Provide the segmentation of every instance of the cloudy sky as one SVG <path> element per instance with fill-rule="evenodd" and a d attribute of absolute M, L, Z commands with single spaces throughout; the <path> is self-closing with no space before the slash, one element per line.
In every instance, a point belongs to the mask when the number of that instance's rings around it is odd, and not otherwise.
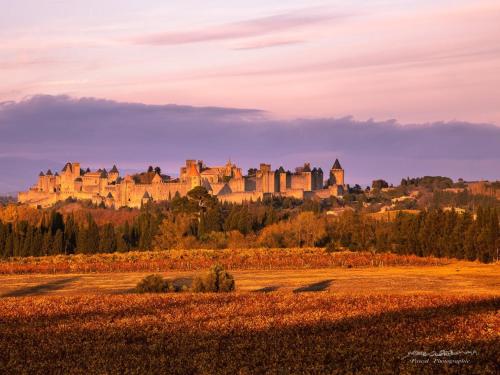
<path fill-rule="evenodd" d="M 195 1 L 169 2 L 157 0 L 0 0 L 0 137 L 0 173 L 10 178 L 0 178 L 0 192 L 17 190 L 32 182 L 18 171 L 34 172 L 45 165 L 56 167 L 76 158 L 91 166 L 116 162 L 126 168 L 139 168 L 153 162 L 174 173 L 184 158 L 203 158 L 218 165 L 230 157 L 245 167 L 258 164 L 264 158 L 291 168 L 304 159 L 326 168 L 338 155 L 346 168 L 348 182 L 367 182 L 377 176 L 397 182 L 404 175 L 440 174 L 472 179 L 500 177 L 500 22 L 500 3 L 496 1 L 425 0 L 413 1 L 325 1 L 311 0 Z"/>

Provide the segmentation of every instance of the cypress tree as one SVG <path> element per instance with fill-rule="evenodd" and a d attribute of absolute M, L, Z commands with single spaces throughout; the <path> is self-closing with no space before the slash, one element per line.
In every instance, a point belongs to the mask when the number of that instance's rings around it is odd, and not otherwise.
<path fill-rule="evenodd" d="M 61 229 L 57 229 L 55 234 L 53 238 L 52 249 L 51 254 L 55 255 L 58 254 L 63 254 L 64 252 L 64 242 L 63 233 Z"/>
<path fill-rule="evenodd" d="M 494 260 L 497 261 L 499 260 L 500 244 L 500 235 L 499 218 L 499 214 L 496 208 L 494 208 L 491 213 L 490 224 L 490 232 L 491 238 L 490 238 L 492 249 L 492 255 Z"/>
<path fill-rule="evenodd" d="M 4 251 L 4 257 L 12 257 L 13 255 L 13 251 L 14 243 L 13 245 L 14 240 L 13 237 L 14 235 L 12 231 L 9 231 L 6 236 L 5 246 Z"/>
<path fill-rule="evenodd" d="M 40 227 L 34 229 L 33 241 L 32 242 L 30 248 L 30 255 L 34 256 L 38 256 L 42 255 L 42 250 L 43 236 L 42 231 Z"/>
<path fill-rule="evenodd" d="M 113 225 L 109 223 L 105 225 L 104 225 L 100 236 L 99 249 L 100 252 L 110 253 L 116 251 L 116 237 Z"/>
<path fill-rule="evenodd" d="M 465 258 L 470 261 L 477 259 L 476 237 L 477 237 L 476 227 L 476 223 L 471 223 L 471 224 L 467 230 L 464 237 L 464 248 Z"/>
<path fill-rule="evenodd" d="M 129 249 L 128 245 L 122 233 L 116 233 L 116 250 L 119 252 L 127 252 Z"/>
<path fill-rule="evenodd" d="M 42 250 L 42 254 L 40 255 L 46 256 L 51 254 L 52 252 L 53 243 L 53 239 L 50 231 L 48 229 L 43 235 Z"/>
<path fill-rule="evenodd" d="M 6 225 L 3 224 L 1 220 L 0 221 L 0 257 L 3 257 L 4 255 L 5 246 L 6 238 Z"/>
<path fill-rule="evenodd" d="M 421 223 L 419 233 L 419 240 L 420 246 L 419 256 L 428 256 L 432 253 L 428 242 L 432 232 L 432 228 L 430 228 L 430 224 L 429 215 L 427 211 L 421 213 Z"/>
<path fill-rule="evenodd" d="M 78 227 L 75 223 L 73 213 L 67 219 L 64 228 L 64 237 L 63 235 L 64 243 L 64 254 L 74 254 L 77 244 Z"/>
<path fill-rule="evenodd" d="M 215 207 L 208 209 L 205 216 L 205 227 L 206 233 L 212 232 L 213 231 L 217 231 L 217 232 L 222 230 L 222 226 L 223 220 L 222 213 L 219 207 L 215 205 Z"/>
<path fill-rule="evenodd" d="M 64 231 L 64 220 L 62 215 L 58 212 L 54 210 L 51 213 L 50 221 L 49 222 L 51 234 L 54 236 L 58 229 L 59 230 Z"/>
<path fill-rule="evenodd" d="M 457 216 L 456 220 L 452 229 L 449 236 L 449 240 L 450 242 L 447 256 L 452 257 L 459 259 L 463 259 L 464 255 L 463 247 L 464 219 L 463 214 L 461 217 Z"/>
<path fill-rule="evenodd" d="M 84 227 L 80 227 L 77 233 L 76 241 L 76 245 L 75 252 L 78 253 L 87 253 L 88 251 L 88 245 L 87 234 L 88 230 Z"/>
<path fill-rule="evenodd" d="M 89 214 L 87 218 L 88 224 L 87 232 L 86 251 L 89 253 L 97 253 L 99 249 L 99 244 L 100 238 L 99 233 L 99 229 L 97 225 L 90 214 Z"/>
<path fill-rule="evenodd" d="M 25 238 L 23 242 L 23 245 L 20 256 L 29 256 L 33 254 L 31 254 L 31 250 L 33 239 L 33 228 L 30 224 L 27 229 Z"/>
<path fill-rule="evenodd" d="M 119 246 L 122 249 L 129 248 L 131 245 L 131 238 L 132 234 L 131 233 L 131 229 L 128 221 L 126 221 L 123 227 L 123 235 L 119 237 L 121 237 L 123 241 L 126 246 L 122 246 L 124 245 L 120 243 Z"/>
<path fill-rule="evenodd" d="M 247 206 L 243 206 L 240 210 L 238 217 L 236 230 L 237 229 L 243 234 L 248 234 L 251 230 L 252 229 L 250 217 L 249 213 L 248 208 Z"/>

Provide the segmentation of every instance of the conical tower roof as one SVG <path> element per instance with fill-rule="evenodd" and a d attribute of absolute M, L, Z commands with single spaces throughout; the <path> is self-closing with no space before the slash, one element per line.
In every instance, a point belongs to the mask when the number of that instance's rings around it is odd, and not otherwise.
<path fill-rule="evenodd" d="M 200 177 L 200 175 L 194 163 L 189 166 L 189 169 L 187 175 L 189 177 Z"/>
<path fill-rule="evenodd" d="M 67 162 L 63 168 L 62 171 L 63 172 L 68 171 L 66 170 L 72 171 L 72 167 L 71 163 Z"/>
<path fill-rule="evenodd" d="M 342 168 L 338 159 L 336 159 L 332 167 L 332 169 L 342 169 Z"/>

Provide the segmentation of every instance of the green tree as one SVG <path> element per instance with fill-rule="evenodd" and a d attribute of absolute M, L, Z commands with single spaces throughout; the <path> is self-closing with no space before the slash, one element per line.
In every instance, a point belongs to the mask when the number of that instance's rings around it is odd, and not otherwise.
<path fill-rule="evenodd" d="M 117 247 L 116 241 L 116 237 L 114 228 L 112 224 L 108 223 L 102 227 L 99 244 L 99 252 L 108 253 L 115 252 Z"/>
<path fill-rule="evenodd" d="M 86 241 L 86 252 L 91 253 L 97 253 L 99 249 L 100 237 L 99 233 L 99 229 L 97 225 L 91 215 L 89 214 L 87 217 L 87 222 L 88 228 L 87 226 Z"/>
<path fill-rule="evenodd" d="M 50 215 L 49 225 L 52 236 L 53 234 L 54 236 L 57 231 L 58 230 L 62 230 L 60 231 L 64 232 L 64 220 L 62 215 L 58 212 L 54 210 L 52 211 L 51 212 L 51 217 Z"/>
<path fill-rule="evenodd" d="M 383 188 L 388 188 L 389 186 L 389 185 L 386 181 L 382 179 L 377 179 L 379 180 L 373 180 L 372 183 L 372 189 L 375 189 L 380 190 Z"/>
<path fill-rule="evenodd" d="M 14 236 L 12 231 L 8 231 L 6 235 L 5 246 L 3 256 L 6 257 L 12 257 L 14 253 Z"/>
<path fill-rule="evenodd" d="M 63 254 L 64 252 L 64 243 L 63 232 L 61 229 L 57 229 L 53 239 L 52 246 L 52 250 L 51 254 L 55 255 L 56 254 Z"/>
<path fill-rule="evenodd" d="M 50 231 L 48 230 L 43 234 L 42 249 L 42 254 L 40 255 L 46 256 L 51 254 L 52 253 L 53 239 Z"/>
<path fill-rule="evenodd" d="M 72 254 L 75 252 L 77 245 L 78 227 L 75 223 L 73 213 L 67 219 L 64 226 L 64 254 Z"/>
<path fill-rule="evenodd" d="M 42 247 L 43 240 L 43 236 L 42 229 L 39 227 L 34 230 L 33 239 L 31 246 L 30 254 L 33 256 L 38 256 L 43 255 L 43 245 Z"/>

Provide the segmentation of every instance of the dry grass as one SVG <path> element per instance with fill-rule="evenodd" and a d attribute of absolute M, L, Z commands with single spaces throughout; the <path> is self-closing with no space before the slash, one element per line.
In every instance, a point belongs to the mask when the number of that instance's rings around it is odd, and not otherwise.
<path fill-rule="evenodd" d="M 237 270 L 230 272 L 235 276 L 237 291 L 291 291 L 324 282 L 323 290 L 338 294 L 416 294 L 443 293 L 448 295 L 473 294 L 500 294 L 500 288 L 500 264 L 482 264 L 467 262 L 454 262 L 445 266 L 423 266 L 356 268 L 309 269 L 295 270 Z M 130 293 L 140 279 L 151 273 L 137 272 L 117 273 L 68 274 L 52 275 L 0 275 L 0 296 L 4 295 L 70 295 L 92 293 Z M 171 271 L 162 273 L 165 277 L 179 280 L 179 282 L 188 282 L 201 271 Z"/>

